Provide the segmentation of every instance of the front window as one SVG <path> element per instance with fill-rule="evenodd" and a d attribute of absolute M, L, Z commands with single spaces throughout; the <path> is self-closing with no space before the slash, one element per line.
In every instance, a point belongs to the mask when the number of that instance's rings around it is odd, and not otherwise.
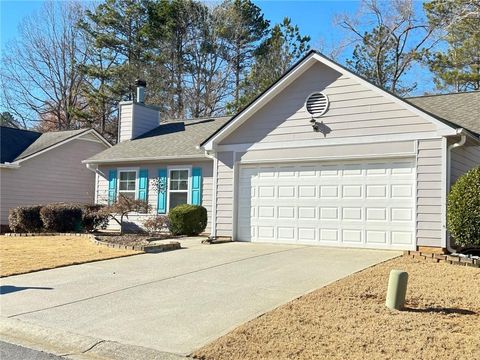
<path fill-rule="evenodd" d="M 119 171 L 119 195 L 122 195 L 129 198 L 134 199 L 136 198 L 136 171 L 128 170 L 130 171 Z"/>
<path fill-rule="evenodd" d="M 188 203 L 188 196 L 189 170 L 184 170 L 174 169 L 170 170 L 169 183 L 168 192 L 169 190 L 169 210 L 177 206 L 177 205 L 184 204 Z"/>

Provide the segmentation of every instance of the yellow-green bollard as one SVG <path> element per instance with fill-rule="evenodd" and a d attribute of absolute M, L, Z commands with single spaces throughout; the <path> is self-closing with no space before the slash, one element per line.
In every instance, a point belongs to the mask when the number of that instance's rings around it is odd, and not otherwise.
<path fill-rule="evenodd" d="M 389 309 L 396 310 L 402 310 L 404 306 L 406 294 L 408 278 L 408 273 L 404 271 L 398 270 L 392 270 L 390 273 L 388 285 L 386 301 L 386 305 Z"/>

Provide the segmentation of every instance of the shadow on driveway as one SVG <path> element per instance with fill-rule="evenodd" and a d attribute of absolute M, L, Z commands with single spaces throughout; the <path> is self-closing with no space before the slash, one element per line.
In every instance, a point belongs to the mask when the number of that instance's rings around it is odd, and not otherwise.
<path fill-rule="evenodd" d="M 20 287 L 8 285 L 3 285 L 5 286 L 0 286 L 0 295 L 2 295 L 15 292 L 31 289 L 40 290 L 53 290 L 53 288 L 49 287 Z"/>

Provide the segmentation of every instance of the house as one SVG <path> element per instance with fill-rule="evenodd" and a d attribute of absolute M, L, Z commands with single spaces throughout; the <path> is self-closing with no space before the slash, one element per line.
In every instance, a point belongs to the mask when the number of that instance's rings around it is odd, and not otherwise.
<path fill-rule="evenodd" d="M 20 206 L 42 204 L 56 202 L 93 203 L 94 199 L 94 173 L 85 168 L 81 161 L 86 158 L 102 151 L 111 146 L 99 133 L 92 129 L 86 129 L 43 133 L 6 127 L 0 127 L 0 142 L 1 146 L 0 155 L 0 224 L 3 230 L 8 229 L 8 217 L 9 209 Z"/>
<path fill-rule="evenodd" d="M 403 99 L 383 90 L 315 51 L 311 51 L 276 82 L 241 111 L 231 118 L 203 119 L 161 122 L 157 110 L 140 103 L 125 102 L 120 105 L 120 143 L 86 160 L 87 165 L 97 173 L 95 187 L 98 202 L 114 202 L 119 193 L 148 201 L 155 213 L 164 214 L 179 203 L 201 204 L 208 209 L 209 223 L 207 231 L 215 237 L 229 237 L 239 241 L 306 244 L 330 246 L 387 249 L 445 249 L 450 245 L 446 230 L 446 197 L 449 186 L 465 171 L 480 164 L 480 92 Z M 139 225 L 149 214 L 132 214 L 129 220 Z M 155 178 L 165 186 L 154 187 Z"/>

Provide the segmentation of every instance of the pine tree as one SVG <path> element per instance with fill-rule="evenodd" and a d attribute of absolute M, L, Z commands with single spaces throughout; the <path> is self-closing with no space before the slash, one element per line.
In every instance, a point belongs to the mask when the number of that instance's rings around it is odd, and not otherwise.
<path fill-rule="evenodd" d="M 423 5 L 430 23 L 430 25 L 441 28 L 447 47 L 446 51 L 441 50 L 430 54 L 427 61 L 431 71 L 435 74 L 435 82 L 438 89 L 452 90 L 457 92 L 473 90 L 480 90 L 480 2 L 472 0 L 435 0 Z"/>
<path fill-rule="evenodd" d="M 302 36 L 298 27 L 292 24 L 290 19 L 286 17 L 281 24 L 277 24 L 273 27 L 269 36 L 256 50 L 253 65 L 246 79 L 241 83 L 239 88 L 240 96 L 238 101 L 234 101 L 228 105 L 227 109 L 231 112 L 236 112 L 248 105 L 256 96 L 266 89 L 282 76 L 286 71 L 310 49 L 310 36 Z"/>

